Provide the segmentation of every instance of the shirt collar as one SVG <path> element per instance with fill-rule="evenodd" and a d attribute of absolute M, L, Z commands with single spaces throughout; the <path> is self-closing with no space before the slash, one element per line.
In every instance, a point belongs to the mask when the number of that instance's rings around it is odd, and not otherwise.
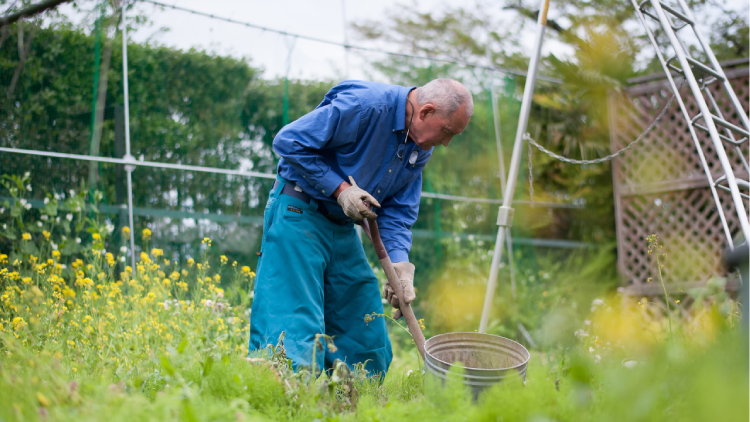
<path fill-rule="evenodd" d="M 406 130 L 405 124 L 406 102 L 408 94 L 417 87 L 399 87 L 399 90 L 397 98 L 397 107 L 395 116 L 393 132 Z"/>

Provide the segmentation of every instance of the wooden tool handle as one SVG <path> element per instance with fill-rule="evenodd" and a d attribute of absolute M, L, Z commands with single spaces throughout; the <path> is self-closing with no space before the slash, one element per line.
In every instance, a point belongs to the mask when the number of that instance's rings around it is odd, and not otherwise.
<path fill-rule="evenodd" d="M 397 296 L 399 300 L 399 309 L 406 321 L 407 325 L 417 347 L 419 352 L 423 359 L 425 354 L 424 348 L 425 338 L 422 332 L 418 321 L 410 305 L 404 302 L 403 288 L 385 248 L 379 233 L 379 229 L 376 221 L 364 219 L 362 225 L 364 230 L 372 242 L 388 281 Z"/>

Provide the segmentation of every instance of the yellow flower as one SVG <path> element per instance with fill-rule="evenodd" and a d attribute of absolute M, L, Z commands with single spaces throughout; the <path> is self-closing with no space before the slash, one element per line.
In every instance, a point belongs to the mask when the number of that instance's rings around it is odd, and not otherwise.
<path fill-rule="evenodd" d="M 23 233 L 22 238 L 27 241 L 31 239 L 31 235 L 28 233 Z"/>
<path fill-rule="evenodd" d="M 188 266 L 191 267 L 195 264 L 195 262 L 193 258 L 189 258 L 187 261 Z"/>
<path fill-rule="evenodd" d="M 164 253 L 162 249 L 153 248 L 151 252 L 151 255 L 158 258 L 159 257 L 164 255 Z"/>
<path fill-rule="evenodd" d="M 151 233 L 150 229 L 146 228 L 144 230 L 143 228 L 142 235 L 145 240 L 146 240 L 150 238 L 152 233 Z"/>
<path fill-rule="evenodd" d="M 222 264 L 226 264 L 228 262 L 228 258 L 224 255 L 221 255 L 220 260 Z"/>
<path fill-rule="evenodd" d="M 61 254 L 58 250 L 54 250 L 53 252 L 52 250 L 52 255 L 55 259 L 59 259 L 61 255 Z"/>
<path fill-rule="evenodd" d="M 125 226 L 122 230 L 122 234 L 125 239 L 129 239 L 130 234 L 130 230 L 129 227 Z"/>
<path fill-rule="evenodd" d="M 99 241 L 101 240 L 101 236 L 97 233 L 93 233 L 95 234 L 92 234 L 92 239 L 95 241 Z"/>
<path fill-rule="evenodd" d="M 38 400 L 42 407 L 49 407 L 50 403 L 49 399 L 46 398 L 41 392 L 37 392 L 36 395 L 37 400 Z"/>
<path fill-rule="evenodd" d="M 16 331 L 20 330 L 28 324 L 25 321 L 22 317 L 15 317 L 12 321 L 13 326 Z"/>
<path fill-rule="evenodd" d="M 205 237 L 202 242 L 202 243 L 207 245 L 209 248 L 211 245 L 211 239 L 207 237 Z"/>
<path fill-rule="evenodd" d="M 251 271 L 250 267 L 248 266 L 245 266 L 241 267 L 241 272 L 245 274 L 249 274 Z"/>
<path fill-rule="evenodd" d="M 51 233 L 45 230 L 44 229 L 43 233 L 42 233 L 46 240 L 49 240 L 50 238 Z"/>
<path fill-rule="evenodd" d="M 165 278 L 162 282 L 164 286 L 169 287 L 171 283 L 169 279 Z"/>

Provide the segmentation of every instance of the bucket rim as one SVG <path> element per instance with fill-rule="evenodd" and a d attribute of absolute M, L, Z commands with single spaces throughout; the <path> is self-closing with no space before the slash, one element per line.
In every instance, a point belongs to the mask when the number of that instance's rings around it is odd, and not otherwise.
<path fill-rule="evenodd" d="M 461 334 L 478 335 L 495 337 L 509 342 L 514 343 L 522 348 L 526 355 L 524 361 L 514 366 L 499 368 L 476 368 L 463 366 L 463 368 L 472 370 L 473 371 L 494 371 L 512 369 L 517 369 L 520 367 L 526 366 L 530 360 L 531 355 L 527 348 L 521 344 L 513 340 L 498 335 L 474 332 L 467 332 L 454 332 L 438 334 L 429 338 L 425 343 L 425 355 L 429 356 L 429 358 L 450 366 L 458 366 L 440 359 L 431 354 L 427 349 L 427 343 L 434 339 L 444 336 L 454 334 Z"/>

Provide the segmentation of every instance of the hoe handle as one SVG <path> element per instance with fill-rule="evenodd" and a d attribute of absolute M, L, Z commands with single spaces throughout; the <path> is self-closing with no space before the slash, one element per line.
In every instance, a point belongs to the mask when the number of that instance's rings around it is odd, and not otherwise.
<path fill-rule="evenodd" d="M 418 321 L 410 305 L 404 302 L 404 296 L 402 286 L 380 236 L 377 221 L 366 219 L 362 221 L 362 227 L 372 242 L 388 281 L 390 285 L 393 289 L 399 300 L 399 311 L 402 313 L 419 352 L 423 360 L 425 353 L 424 348 L 425 338 L 422 332 Z"/>

